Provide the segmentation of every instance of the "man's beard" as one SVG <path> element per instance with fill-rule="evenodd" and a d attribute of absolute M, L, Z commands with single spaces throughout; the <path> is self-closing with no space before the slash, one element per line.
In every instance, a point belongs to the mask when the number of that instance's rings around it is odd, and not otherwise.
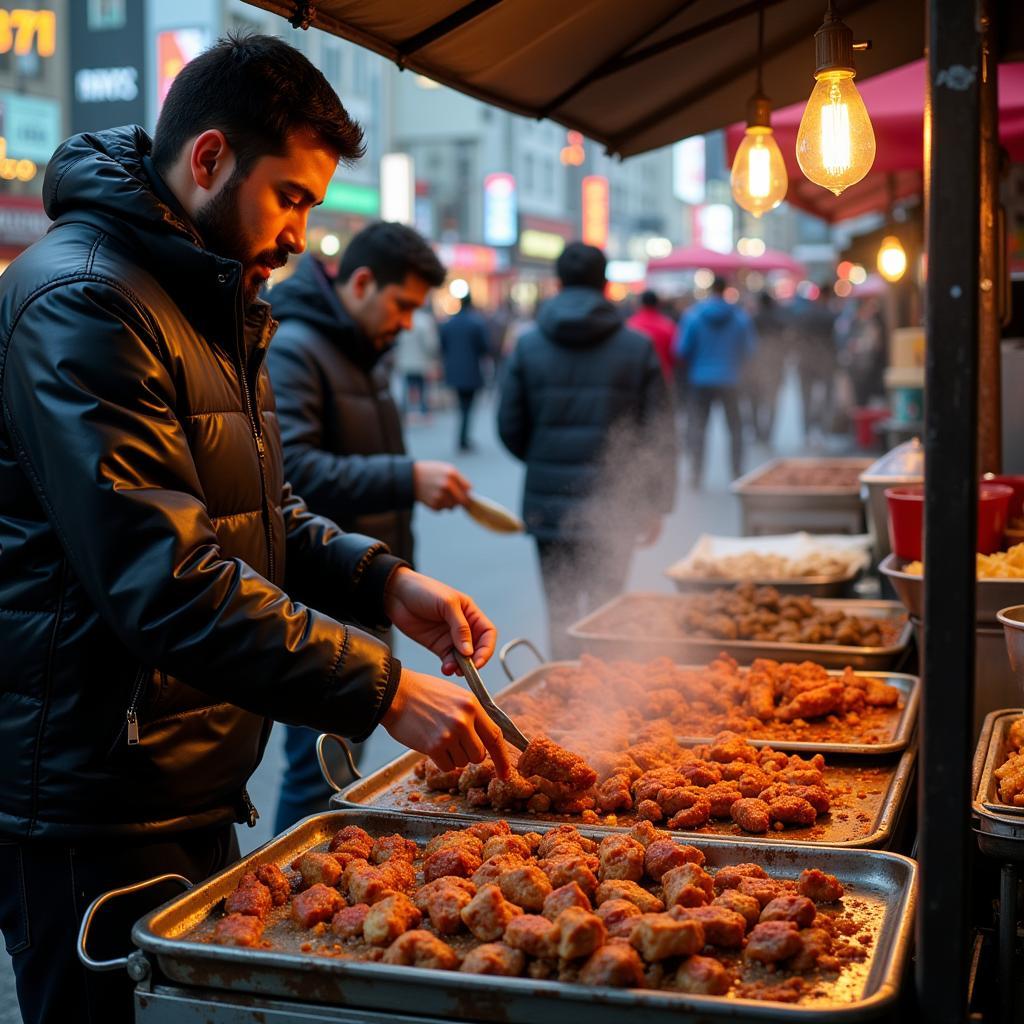
<path fill-rule="evenodd" d="M 244 176 L 236 169 L 220 191 L 195 214 L 194 221 L 208 250 L 224 258 L 238 261 L 242 266 L 244 302 L 247 308 L 257 299 L 260 285 L 250 278 L 251 271 L 259 264 L 275 267 L 283 266 L 287 261 L 289 253 L 285 250 L 277 247 L 253 253 L 250 248 L 238 200 Z"/>

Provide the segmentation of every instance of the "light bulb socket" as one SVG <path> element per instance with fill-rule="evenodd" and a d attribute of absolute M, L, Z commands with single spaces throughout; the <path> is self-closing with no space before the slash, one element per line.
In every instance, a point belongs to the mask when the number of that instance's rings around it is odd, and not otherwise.
<path fill-rule="evenodd" d="M 757 127 L 764 128 L 771 128 L 771 100 L 761 93 L 756 93 L 747 102 L 747 128 Z"/>
<path fill-rule="evenodd" d="M 815 33 L 816 75 L 829 71 L 845 71 L 856 72 L 853 61 L 854 43 L 852 30 L 835 15 L 830 8 L 823 23 Z"/>

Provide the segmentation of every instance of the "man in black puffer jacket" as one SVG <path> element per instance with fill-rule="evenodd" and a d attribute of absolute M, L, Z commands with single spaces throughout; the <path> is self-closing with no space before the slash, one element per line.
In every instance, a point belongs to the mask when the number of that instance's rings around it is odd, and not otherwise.
<path fill-rule="evenodd" d="M 377 725 L 449 767 L 503 754 L 500 735 L 465 690 L 402 668 L 379 639 L 345 622 L 397 627 L 437 652 L 450 675 L 454 643 L 483 663 L 494 648 L 494 630 L 469 598 L 415 573 L 371 538 L 342 533 L 332 522 L 311 514 L 285 481 L 273 395 L 263 361 L 275 324 L 256 292 L 272 269 L 303 248 L 308 209 L 322 198 L 339 160 L 362 155 L 361 133 L 320 73 L 282 40 L 257 36 L 222 41 L 180 71 L 164 103 L 154 143 L 137 126 L 77 136 L 58 148 L 47 168 L 43 199 L 54 226 L 0 278 L 0 927 L 13 960 L 24 1022 L 131 1020 L 131 984 L 125 973 L 89 975 L 75 957 L 75 935 L 84 909 L 97 893 L 169 870 L 198 880 L 238 855 L 232 823 L 256 818 L 244 786 L 262 755 L 271 717 L 364 739 Z M 118 944 L 127 949 L 130 918 L 121 917 Z"/>
<path fill-rule="evenodd" d="M 576 656 L 564 631 L 573 621 L 623 590 L 634 546 L 656 541 L 663 516 L 672 510 L 676 487 L 677 457 L 669 394 L 655 350 L 647 337 L 626 328 L 613 305 L 604 296 L 606 259 L 598 248 L 573 242 L 566 247 L 555 265 L 563 289 L 541 308 L 536 329 L 521 338 L 505 369 L 498 415 L 499 436 L 511 453 L 527 464 L 522 513 L 529 532 L 535 537 L 548 606 L 551 652 L 556 659 Z"/>
<path fill-rule="evenodd" d="M 392 553 L 413 562 L 412 507 L 416 500 L 435 510 L 465 503 L 470 484 L 452 464 L 414 459 L 406 455 L 401 420 L 381 358 L 391 349 L 400 330 L 410 327 L 413 311 L 423 304 L 431 287 L 443 284 L 446 272 L 427 242 L 412 228 L 399 224 L 378 222 L 363 229 L 350 242 L 341 258 L 337 279 L 332 281 L 321 263 L 308 254 L 300 261 L 294 274 L 268 294 L 274 316 L 281 323 L 267 359 L 275 394 L 283 444 L 286 476 L 312 510 L 345 528 L 385 541 Z M 285 741 L 286 768 L 274 826 L 279 833 L 304 816 L 326 808 L 332 792 L 322 777 L 315 751 L 316 733 L 300 727 L 287 726 Z M 352 747 L 358 764 L 359 747 Z"/>

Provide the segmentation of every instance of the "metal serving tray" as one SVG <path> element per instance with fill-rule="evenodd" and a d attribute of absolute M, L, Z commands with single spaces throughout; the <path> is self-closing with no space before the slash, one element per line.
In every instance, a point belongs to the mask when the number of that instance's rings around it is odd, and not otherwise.
<path fill-rule="evenodd" d="M 728 653 L 741 664 L 748 664 L 759 658 L 787 661 L 811 661 L 828 668 L 841 669 L 849 666 L 857 670 L 880 671 L 897 669 L 907 651 L 913 630 L 910 620 L 905 621 L 895 645 L 880 647 L 857 647 L 828 644 L 810 644 L 675 637 L 659 635 L 639 636 L 617 628 L 615 624 L 629 604 L 639 602 L 679 603 L 678 595 L 650 592 L 631 592 L 618 596 L 571 626 L 567 631 L 583 652 L 610 659 L 622 658 L 625 651 L 639 659 L 667 656 L 678 663 L 709 662 L 721 652 Z M 864 618 L 896 619 L 906 614 L 900 602 L 872 600 L 826 600 L 814 602 L 826 610 L 837 610 Z"/>
<path fill-rule="evenodd" d="M 1004 838 L 1019 840 L 1024 845 L 1024 807 L 1018 807 L 1000 802 L 998 794 L 998 781 L 993 773 L 1005 762 L 1008 752 L 1007 733 L 1012 723 L 1024 715 L 1024 708 L 995 710 L 986 716 L 976 750 L 972 770 L 973 796 L 972 813 L 978 822 L 980 831 Z"/>
<path fill-rule="evenodd" d="M 460 824 L 448 818 L 416 818 L 363 810 L 330 812 L 308 818 L 227 869 L 167 903 L 138 922 L 131 933 L 136 946 L 156 959 L 163 975 L 181 985 L 291 998 L 307 1003 L 341 1004 L 378 1012 L 407 1013 L 452 1020 L 514 1024 L 560 1024 L 585 1017 L 592 1024 L 620 1024 L 627 1013 L 648 1024 L 691 1024 L 717 1017 L 759 1020 L 835 1021 L 876 1019 L 896 1001 L 911 942 L 917 883 L 915 862 L 899 855 L 824 848 L 810 850 L 788 844 L 752 845 L 706 839 L 700 843 L 711 869 L 741 862 L 759 863 L 776 877 L 795 878 L 803 868 L 817 867 L 839 876 L 870 921 L 873 937 L 865 963 L 848 967 L 835 986 L 820 983 L 822 994 L 799 1006 L 648 990 L 619 990 L 556 982 L 408 968 L 342 958 L 220 946 L 188 939 L 188 933 L 202 924 L 236 886 L 242 875 L 258 863 L 288 864 L 298 854 L 325 841 L 343 825 L 359 825 L 375 835 L 397 832 L 421 842 Z M 608 830 L 582 828 L 581 832 L 599 840 Z"/>
<path fill-rule="evenodd" d="M 976 622 L 998 626 L 997 612 L 1006 607 L 1024 603 L 1024 579 L 977 579 L 976 584 Z M 895 554 L 889 554 L 879 565 L 879 569 L 891 582 L 903 605 L 912 616 L 924 620 L 924 599 L 923 576 L 907 574 L 902 567 L 907 564 L 907 560 L 898 558 Z"/>
<path fill-rule="evenodd" d="M 721 588 L 730 588 L 746 582 L 751 582 L 758 587 L 769 586 L 786 595 L 805 595 L 817 598 L 841 598 L 846 594 L 860 573 L 860 569 L 855 568 L 839 576 L 820 576 L 792 577 L 778 580 L 766 579 L 746 579 L 715 577 L 681 576 L 666 570 L 665 574 L 680 592 L 708 591 Z"/>
<path fill-rule="evenodd" d="M 826 767 L 830 784 L 846 786 L 854 795 L 854 806 L 839 808 L 808 828 L 788 828 L 785 832 L 762 837 L 745 833 L 731 822 L 712 822 L 702 830 L 672 832 L 696 843 L 710 837 L 755 845 L 770 845 L 781 840 L 793 845 L 885 849 L 894 844 L 914 772 L 916 752 L 911 746 L 898 759 L 833 758 Z M 429 791 L 413 772 L 423 756 L 411 751 L 361 779 L 349 784 L 332 797 L 332 805 L 343 808 L 377 809 L 418 818 L 446 817 L 466 824 L 483 820 L 508 820 L 530 830 L 568 822 L 584 828 L 578 815 L 534 814 L 524 811 L 499 812 L 490 808 L 468 808 L 460 796 L 446 792 Z M 606 831 L 627 831 L 636 818 L 622 811 L 616 815 L 617 825 L 601 824 Z"/>

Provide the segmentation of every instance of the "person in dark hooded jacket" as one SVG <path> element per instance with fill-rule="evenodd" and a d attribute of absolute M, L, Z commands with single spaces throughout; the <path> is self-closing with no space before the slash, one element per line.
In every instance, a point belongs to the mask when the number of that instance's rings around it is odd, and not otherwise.
<path fill-rule="evenodd" d="M 267 355 L 282 437 L 286 476 L 313 512 L 328 517 L 344 529 L 371 536 L 387 544 L 391 552 L 411 563 L 413 559 L 412 508 L 415 500 L 437 511 L 465 503 L 471 485 L 452 464 L 410 458 L 406 453 L 400 417 L 382 360 L 431 289 L 443 283 L 446 271 L 428 244 L 414 229 L 400 224 L 380 222 L 367 226 L 352 239 L 342 256 L 336 280 L 311 254 L 303 257 L 293 275 L 269 293 L 272 310 L 280 325 Z M 286 726 L 286 765 L 274 828 L 278 833 L 307 815 L 326 809 L 332 792 L 322 775 L 315 752 L 316 732 L 296 726 Z M 358 764 L 359 746 L 351 745 Z"/>
<path fill-rule="evenodd" d="M 449 769 L 492 755 L 505 772 L 501 734 L 462 687 L 402 667 L 384 643 L 360 627 L 395 626 L 440 655 L 442 672 L 455 672 L 454 644 L 483 664 L 494 648 L 495 631 L 470 598 L 414 572 L 379 543 L 312 514 L 285 480 L 273 393 L 263 360 L 276 324 L 257 292 L 273 269 L 304 248 L 308 210 L 322 200 L 339 160 L 362 156 L 362 133 L 324 78 L 301 53 L 276 37 L 248 36 L 223 39 L 183 68 L 168 91 L 153 141 L 136 125 L 79 135 L 58 146 L 46 169 L 43 205 L 55 224 L 0 277 L 0 920 L 25 1024 L 131 1021 L 133 983 L 125 971 L 93 974 L 76 957 L 76 937 L 85 909 L 98 894 L 171 871 L 197 882 L 238 857 L 234 822 L 257 820 L 244 785 L 261 760 L 272 718 L 364 739 L 378 724 Z M 138 905 L 123 900 L 102 913 L 108 952 L 127 952 Z"/>
<path fill-rule="evenodd" d="M 575 654 L 564 632 L 571 622 L 623 590 L 635 545 L 653 543 L 660 531 L 661 520 L 673 507 L 676 483 L 676 451 L 669 393 L 657 354 L 647 337 L 626 327 L 613 305 L 604 296 L 606 260 L 600 249 L 577 242 L 568 244 L 556 263 L 562 290 L 539 310 L 536 329 L 522 336 L 504 370 L 498 414 L 499 435 L 510 452 L 527 464 L 522 515 L 536 542 L 547 601 L 552 656 L 561 659 Z"/>

